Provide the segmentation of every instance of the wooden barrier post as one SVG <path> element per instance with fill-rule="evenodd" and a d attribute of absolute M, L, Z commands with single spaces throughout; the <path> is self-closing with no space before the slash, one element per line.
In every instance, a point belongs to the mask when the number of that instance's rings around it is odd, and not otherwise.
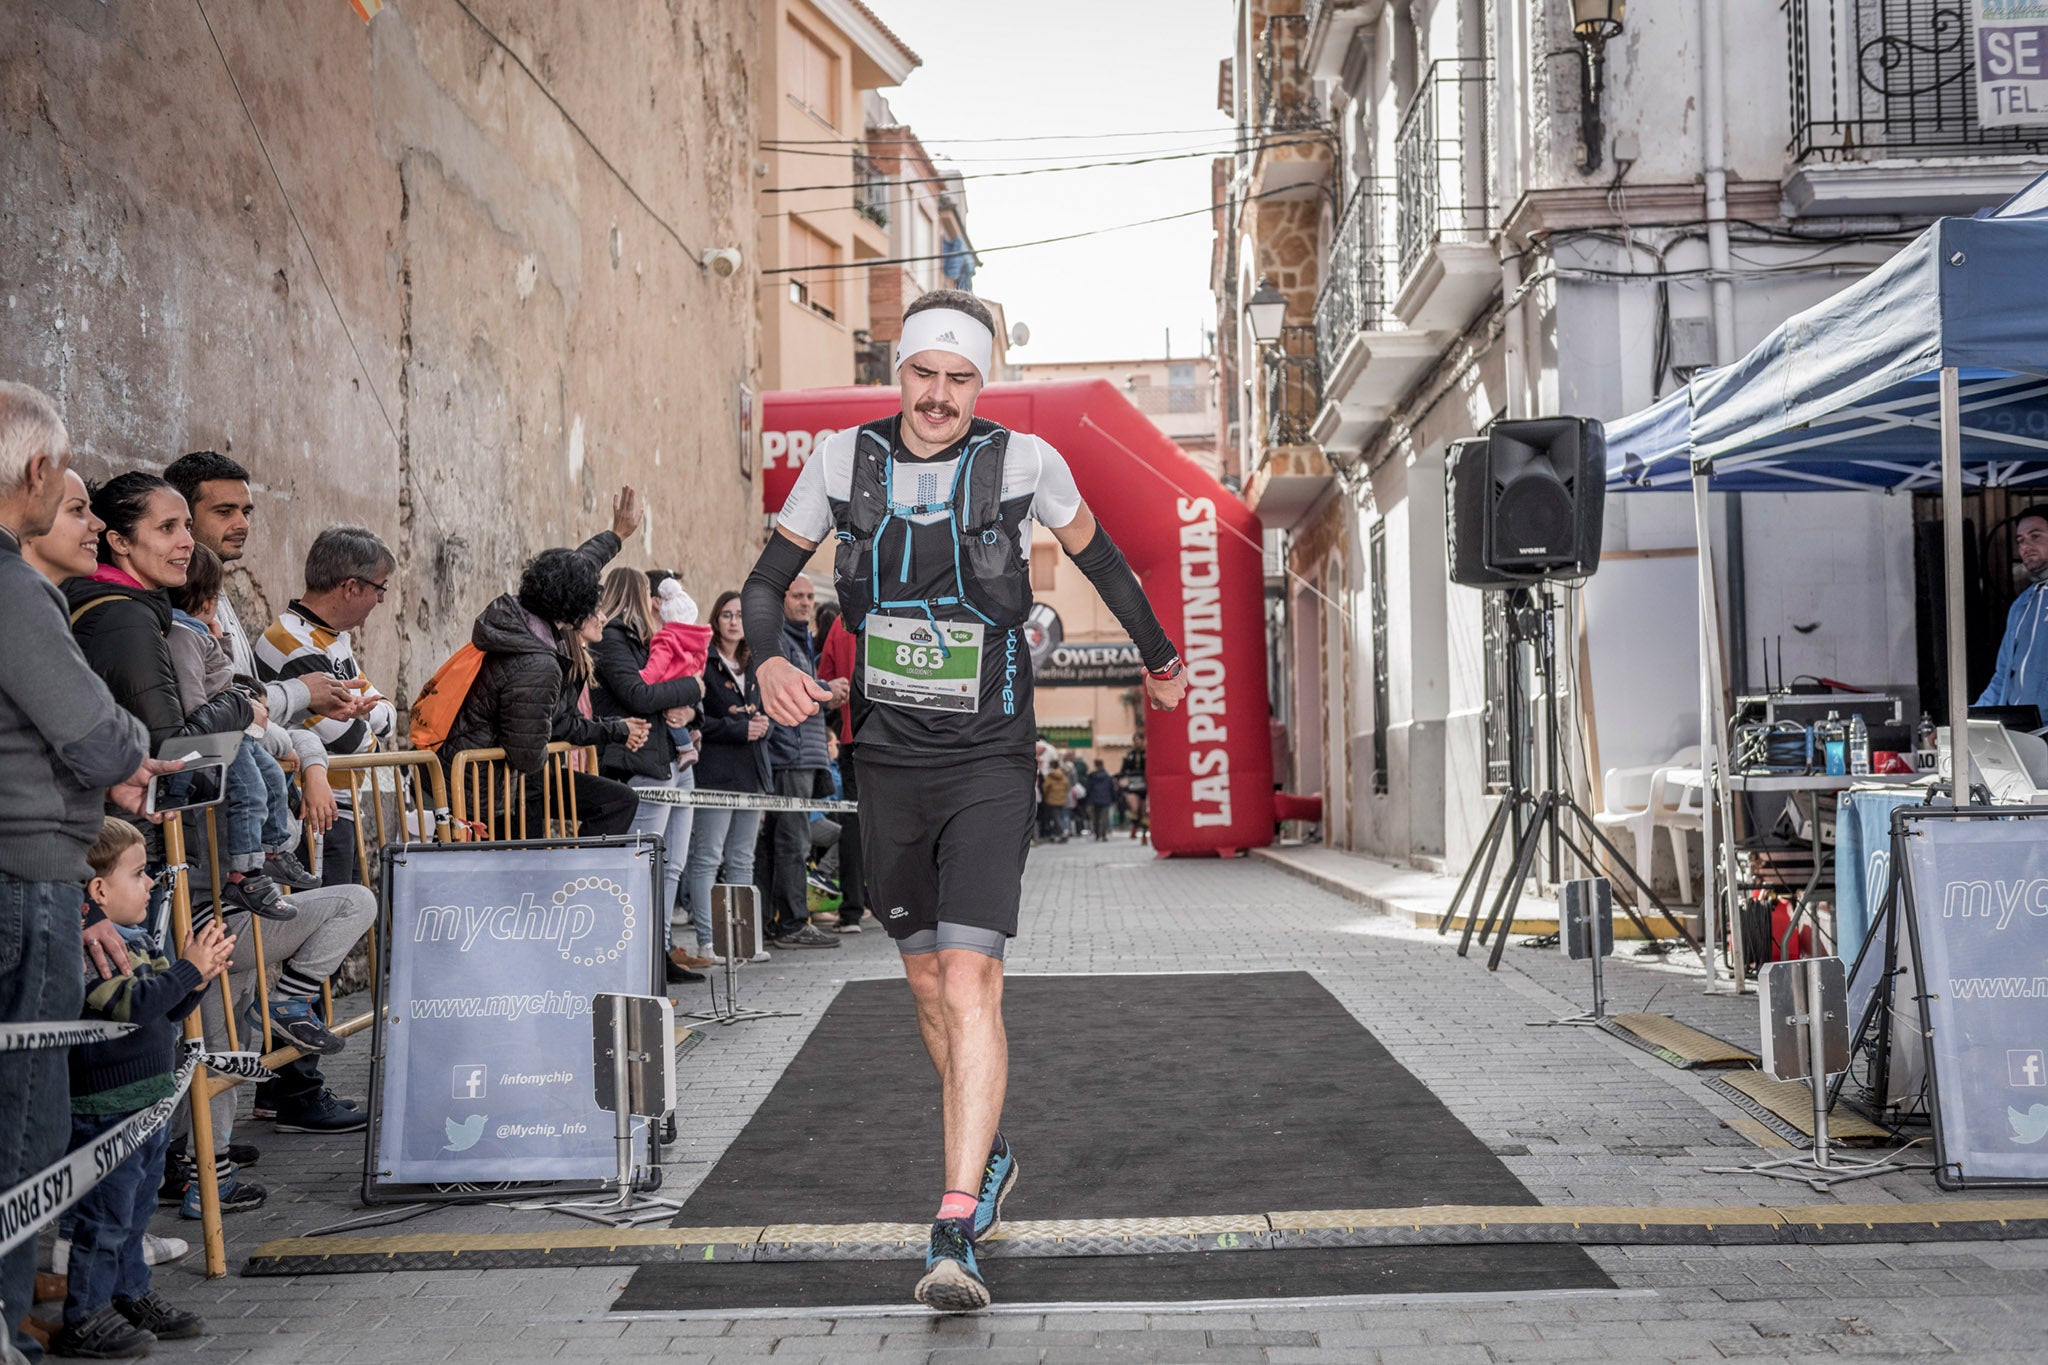
<path fill-rule="evenodd" d="M 199 1190 L 205 1272 L 208 1278 L 225 1277 L 226 1265 L 217 1173 L 215 1169 L 207 1067 L 199 1065 L 195 1070 L 187 1098 L 191 1108 L 189 1154 L 192 1158 Z M 174 945 L 181 952 L 193 928 L 183 820 L 174 815 L 162 825 L 166 861 L 174 869 L 171 893 L 171 919 Z M 205 1043 L 199 1011 L 193 1010 L 183 1022 L 183 1037 Z M 233 1018 L 231 1001 L 227 1016 Z"/>

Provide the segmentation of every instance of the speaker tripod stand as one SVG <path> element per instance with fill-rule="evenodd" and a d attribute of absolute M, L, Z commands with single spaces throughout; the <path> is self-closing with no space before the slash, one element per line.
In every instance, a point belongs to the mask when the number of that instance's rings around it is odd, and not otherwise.
<path fill-rule="evenodd" d="M 1476 932 L 1482 946 L 1493 938 L 1487 969 L 1498 969 L 1525 883 L 1534 870 L 1538 852 L 1547 845 L 1549 871 L 1553 881 L 1559 878 L 1562 850 L 1567 850 L 1589 869 L 1601 866 L 1591 851 L 1596 845 L 1633 889 L 1633 900 L 1622 900 L 1622 909 L 1646 941 L 1656 938 L 1637 907 L 1647 902 L 1688 947 L 1699 952 L 1700 946 L 1570 792 L 1559 787 L 1559 732 L 1554 701 L 1545 707 L 1545 786 L 1539 791 L 1527 777 L 1523 735 L 1532 728 L 1521 695 L 1517 655 L 1524 644 L 1537 646 L 1538 673 L 1545 695 L 1554 699 L 1555 657 L 1554 603 L 1547 583 L 1536 589 L 1511 589 L 1506 608 L 1508 627 L 1501 644 L 1505 655 L 1503 676 L 1508 678 L 1506 717 L 1510 744 L 1510 787 L 1495 812 L 1438 927 L 1439 936 L 1447 934 L 1463 907 L 1468 911 L 1457 952 L 1466 957 Z M 1482 926 L 1477 913 L 1502 850 L 1511 847 L 1513 859 Z"/>

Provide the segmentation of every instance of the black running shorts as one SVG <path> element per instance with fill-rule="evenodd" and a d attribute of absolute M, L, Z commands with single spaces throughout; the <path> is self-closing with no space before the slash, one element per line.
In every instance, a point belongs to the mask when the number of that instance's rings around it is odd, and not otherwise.
<path fill-rule="evenodd" d="M 860 830 L 870 910 L 898 944 L 922 931 L 936 931 L 941 923 L 997 932 L 1007 938 L 1017 934 L 1023 870 L 1034 827 L 1037 800 L 1035 761 L 1030 753 L 979 756 L 951 766 L 903 766 L 869 762 L 864 749 L 855 756 L 861 809 Z"/>

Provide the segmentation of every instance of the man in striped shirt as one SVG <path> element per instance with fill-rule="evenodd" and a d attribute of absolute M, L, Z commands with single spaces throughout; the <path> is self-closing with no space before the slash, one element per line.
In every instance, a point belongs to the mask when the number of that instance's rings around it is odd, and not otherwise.
<path fill-rule="evenodd" d="M 353 653 L 351 632 L 360 628 L 386 596 L 396 559 L 378 535 L 360 526 L 336 525 L 321 531 L 306 555 L 305 591 L 252 643 L 258 674 L 266 683 L 302 681 L 315 676 L 335 679 L 369 707 L 364 713 L 336 718 L 309 712 L 298 722 L 314 730 L 328 754 L 360 754 L 391 747 L 397 709 L 364 677 Z M 323 850 L 323 880 L 328 886 L 356 880 L 354 814 L 348 793 L 336 794 L 341 817 L 326 837 Z"/>

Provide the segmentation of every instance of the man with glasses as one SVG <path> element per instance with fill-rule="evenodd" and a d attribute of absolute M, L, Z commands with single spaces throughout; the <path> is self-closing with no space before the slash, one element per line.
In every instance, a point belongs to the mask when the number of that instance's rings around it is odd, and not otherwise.
<path fill-rule="evenodd" d="M 2034 505 L 2023 510 L 2015 520 L 2015 541 L 2017 556 L 2030 581 L 2012 605 L 1992 678 L 1975 705 L 1982 706 L 2031 706 L 2042 709 L 2048 721 L 2048 505 Z"/>
<path fill-rule="evenodd" d="M 354 655 L 351 633 L 361 627 L 387 596 L 396 558 L 377 534 L 357 525 L 336 525 L 322 531 L 309 549 L 305 566 L 305 592 L 288 606 L 253 645 L 259 674 L 266 683 L 305 682 L 316 677 L 330 681 L 355 696 L 358 713 L 344 717 L 310 716 L 305 719 L 330 754 L 361 754 L 388 747 L 395 727 L 397 709 L 364 677 Z M 356 880 L 354 813 L 347 792 L 336 794 L 340 817 L 325 839 L 323 881 L 329 885 Z"/>

